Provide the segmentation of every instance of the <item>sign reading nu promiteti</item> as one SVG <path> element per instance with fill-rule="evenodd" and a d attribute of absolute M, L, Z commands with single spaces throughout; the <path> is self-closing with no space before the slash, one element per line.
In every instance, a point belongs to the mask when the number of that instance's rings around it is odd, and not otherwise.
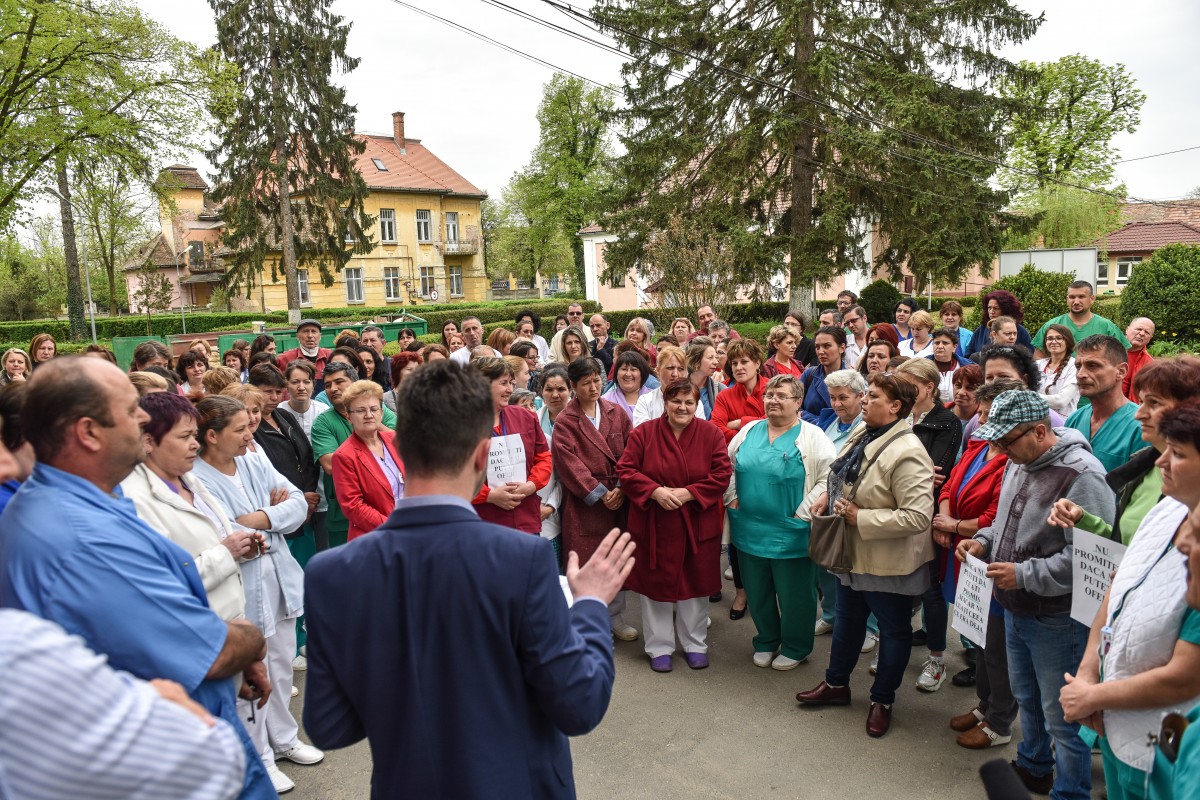
<path fill-rule="evenodd" d="M 1127 548 L 1119 542 L 1075 528 L 1073 532 L 1072 618 L 1090 628 Z"/>

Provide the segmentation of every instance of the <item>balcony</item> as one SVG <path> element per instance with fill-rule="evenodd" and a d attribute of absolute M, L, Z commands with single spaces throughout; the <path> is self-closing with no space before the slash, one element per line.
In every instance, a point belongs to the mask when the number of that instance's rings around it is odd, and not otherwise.
<path fill-rule="evenodd" d="M 479 237 L 464 237 L 452 240 L 440 240 L 434 243 L 441 253 L 445 256 L 463 256 L 474 255 L 479 252 L 481 245 Z"/>
<path fill-rule="evenodd" d="M 226 270 L 226 266 L 221 260 L 215 259 L 197 262 L 188 262 L 187 269 L 191 274 L 214 273 L 224 273 Z"/>

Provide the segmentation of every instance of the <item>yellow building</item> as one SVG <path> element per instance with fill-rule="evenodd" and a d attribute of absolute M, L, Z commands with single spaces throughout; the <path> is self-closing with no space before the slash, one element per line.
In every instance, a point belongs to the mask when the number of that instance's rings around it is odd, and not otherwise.
<path fill-rule="evenodd" d="M 437 302 L 477 302 L 489 299 L 490 285 L 484 270 L 480 203 L 487 195 L 460 175 L 416 139 L 406 138 L 403 112 L 393 115 L 393 136 L 356 134 L 367 147 L 355 160 L 369 190 L 364 209 L 377 221 L 371 234 L 376 244 L 370 253 L 353 255 L 328 288 L 321 283 L 319 274 L 299 271 L 302 307 L 407 306 Z M 204 305 L 211 295 L 210 288 L 224 279 L 224 271 L 211 256 L 210 239 L 220 236 L 220 222 L 209 229 L 204 198 L 205 184 L 193 168 L 177 165 L 168 169 L 182 186 L 177 193 L 175 214 L 163 214 L 162 233 L 126 265 L 127 284 L 140 280 L 138 270 L 150 261 L 167 273 L 174 284 L 177 280 L 169 247 L 173 244 L 182 270 L 178 281 L 186 305 Z M 287 309 L 286 290 L 282 275 L 272 280 L 272 260 L 266 260 L 248 305 L 266 311 Z M 199 223 L 205 230 L 193 230 Z"/>

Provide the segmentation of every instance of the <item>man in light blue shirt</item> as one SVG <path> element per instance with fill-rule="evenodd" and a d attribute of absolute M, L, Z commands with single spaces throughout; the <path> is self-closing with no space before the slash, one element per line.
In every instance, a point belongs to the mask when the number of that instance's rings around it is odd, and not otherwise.
<path fill-rule="evenodd" d="M 118 367 L 98 359 L 67 357 L 43 363 L 28 385 L 21 421 L 39 464 L 0 517 L 0 606 L 29 611 L 83 638 L 90 649 L 107 656 L 112 667 L 145 679 L 164 678 L 181 684 L 194 701 L 231 726 L 241 741 L 247 764 L 242 798 L 274 798 L 276 794 L 236 712 L 233 675 L 244 674 L 243 696 L 268 695 L 271 688 L 261 661 L 265 654 L 264 638 L 245 620 L 226 623 L 211 610 L 193 557 L 138 518 L 133 504 L 121 495 L 118 485 L 144 456 L 141 427 L 149 417 L 140 409 L 138 393 Z"/>

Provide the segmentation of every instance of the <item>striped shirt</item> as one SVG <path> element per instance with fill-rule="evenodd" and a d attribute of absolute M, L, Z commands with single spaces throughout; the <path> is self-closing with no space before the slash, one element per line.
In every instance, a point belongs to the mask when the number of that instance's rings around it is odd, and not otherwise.
<path fill-rule="evenodd" d="M 108 798 L 181 798 L 211 800 L 236 797 L 242 789 L 246 758 L 238 737 L 224 720 L 209 728 L 188 710 L 162 698 L 150 684 L 109 668 L 106 658 L 90 651 L 79 637 L 67 635 L 59 626 L 22 611 L 0 609 L 0 760 L 0 800 L 60 800 L 67 797 Z"/>

